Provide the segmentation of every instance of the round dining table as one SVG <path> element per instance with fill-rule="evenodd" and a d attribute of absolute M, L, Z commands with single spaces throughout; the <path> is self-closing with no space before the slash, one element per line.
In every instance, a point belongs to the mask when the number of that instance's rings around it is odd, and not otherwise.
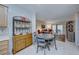
<path fill-rule="evenodd" d="M 47 34 L 39 34 L 39 37 L 44 39 L 47 44 L 47 45 L 49 49 L 49 45 L 51 45 L 51 42 L 54 41 L 55 48 L 57 51 L 56 42 L 56 38 L 54 34 L 49 34 L 45 33 Z"/>

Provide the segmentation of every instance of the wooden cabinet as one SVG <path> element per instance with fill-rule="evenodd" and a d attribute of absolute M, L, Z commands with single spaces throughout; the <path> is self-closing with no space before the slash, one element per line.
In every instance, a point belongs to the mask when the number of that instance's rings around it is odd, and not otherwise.
<path fill-rule="evenodd" d="M 13 54 L 14 54 L 23 49 L 26 47 L 27 47 L 32 44 L 32 37 L 31 30 L 32 26 L 31 28 L 31 22 L 28 18 L 21 16 L 14 16 L 13 19 Z M 28 34 L 29 33 L 31 34 Z"/>
<path fill-rule="evenodd" d="M 31 33 L 31 27 L 32 29 L 31 25 L 31 21 L 26 19 L 25 17 L 21 16 L 14 16 L 13 19 L 13 36 L 17 35 L 21 35 L 19 34 L 24 35 L 28 33 Z M 18 18 L 19 18 L 19 19 L 18 20 Z"/>
<path fill-rule="evenodd" d="M 5 41 L 0 41 L 0 55 L 7 55 L 8 53 L 8 47 L 9 49 L 8 44 L 9 43 L 8 40 L 3 40 Z"/>
<path fill-rule="evenodd" d="M 32 44 L 32 35 L 31 34 L 27 35 L 27 36 L 25 40 L 26 47 Z"/>
<path fill-rule="evenodd" d="M 13 37 L 13 54 L 14 54 L 23 49 L 26 47 L 30 46 L 32 43 L 32 34 L 29 34 L 25 35 L 17 35 Z"/>
<path fill-rule="evenodd" d="M 58 40 L 64 42 L 65 42 L 65 35 L 58 35 Z"/>
<path fill-rule="evenodd" d="M 8 8 L 6 6 L 0 5 L 0 27 L 7 27 L 8 18 L 7 20 L 8 16 L 7 18 L 8 14 L 7 16 L 8 9 L 7 11 Z"/>

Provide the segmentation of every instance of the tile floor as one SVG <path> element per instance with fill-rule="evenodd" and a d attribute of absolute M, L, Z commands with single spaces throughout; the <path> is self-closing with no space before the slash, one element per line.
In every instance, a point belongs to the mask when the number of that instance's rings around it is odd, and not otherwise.
<path fill-rule="evenodd" d="M 75 43 L 70 42 L 66 41 L 66 42 L 57 41 L 57 46 L 58 50 L 56 50 L 53 44 L 50 46 L 50 51 L 47 50 L 49 49 L 46 49 L 46 55 L 78 55 L 79 53 L 79 47 L 76 46 Z M 39 48 L 39 52 L 37 54 L 36 51 L 36 44 L 34 44 L 30 46 L 29 47 L 24 49 L 21 51 L 15 54 L 18 55 L 43 55 L 44 53 L 44 51 L 40 49 Z"/>

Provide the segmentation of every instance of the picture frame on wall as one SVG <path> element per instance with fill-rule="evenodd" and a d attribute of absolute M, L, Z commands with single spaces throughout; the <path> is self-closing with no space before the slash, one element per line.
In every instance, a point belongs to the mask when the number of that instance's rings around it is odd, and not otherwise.
<path fill-rule="evenodd" d="M 41 25 L 41 28 L 45 28 L 45 25 Z"/>

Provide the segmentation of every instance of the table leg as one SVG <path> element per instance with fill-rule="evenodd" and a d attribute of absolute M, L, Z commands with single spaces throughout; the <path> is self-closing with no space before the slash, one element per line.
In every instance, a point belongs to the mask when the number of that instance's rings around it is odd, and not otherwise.
<path fill-rule="evenodd" d="M 55 49 L 57 50 L 56 41 L 54 38 Z"/>

